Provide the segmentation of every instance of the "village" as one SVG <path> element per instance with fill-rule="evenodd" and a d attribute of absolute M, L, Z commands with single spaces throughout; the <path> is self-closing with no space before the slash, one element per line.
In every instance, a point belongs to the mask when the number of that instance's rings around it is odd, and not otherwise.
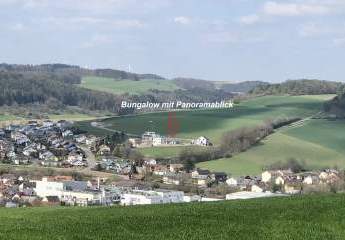
<path fill-rule="evenodd" d="M 114 140 L 124 137 L 119 134 L 109 140 L 84 133 L 80 133 L 72 127 L 74 123 L 66 121 L 53 122 L 49 120 L 39 122 L 31 121 L 24 125 L 10 125 L 0 130 L 0 160 L 4 166 L 25 166 L 29 171 L 31 167 L 52 169 L 52 173 L 45 176 L 31 172 L 2 171 L 0 178 L 0 205 L 7 207 L 44 206 L 76 206 L 113 205 L 117 204 L 125 206 L 132 205 L 215 201 L 291 195 L 321 192 L 339 192 L 344 190 L 344 173 L 335 169 L 329 169 L 310 171 L 297 171 L 291 168 L 281 169 L 265 169 L 260 176 L 242 176 L 238 177 L 222 172 L 212 172 L 208 170 L 199 168 L 187 169 L 184 163 L 162 162 L 157 159 L 145 157 L 137 154 L 136 148 L 180 144 L 178 139 L 166 137 L 154 132 L 144 132 L 141 137 L 125 139 L 124 143 L 118 143 Z M 213 144 L 204 136 L 194 139 L 189 144 L 207 147 Z M 68 169 L 73 174 L 60 174 L 56 169 Z"/>

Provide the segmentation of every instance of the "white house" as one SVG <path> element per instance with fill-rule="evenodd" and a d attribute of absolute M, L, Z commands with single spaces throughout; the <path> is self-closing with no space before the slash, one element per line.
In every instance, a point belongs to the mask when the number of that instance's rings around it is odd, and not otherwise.
<path fill-rule="evenodd" d="M 226 181 L 227 185 L 232 186 L 237 186 L 238 182 L 236 179 L 231 177 L 232 178 L 227 179 Z"/>
<path fill-rule="evenodd" d="M 42 124 L 43 126 L 44 127 L 53 127 L 54 126 L 54 122 L 53 122 L 50 120 L 45 120 L 45 122 L 44 120 Z"/>
<path fill-rule="evenodd" d="M 204 137 L 205 136 L 200 136 L 200 137 L 192 141 L 192 145 L 193 144 L 201 146 L 207 146 L 212 145 L 208 138 Z"/>
<path fill-rule="evenodd" d="M 305 177 L 303 181 L 304 184 L 311 185 L 317 183 L 319 180 L 317 176 L 314 176 L 310 175 L 306 177 Z"/>
<path fill-rule="evenodd" d="M 42 181 L 36 181 L 36 185 L 35 190 L 37 196 L 42 197 L 52 196 L 56 196 L 60 197 L 61 196 L 64 189 L 64 185 L 63 182 L 60 182 L 48 181 L 47 178 L 42 178 Z"/>
<path fill-rule="evenodd" d="M 61 201 L 66 203 L 72 205 L 86 206 L 92 204 L 101 204 L 103 195 L 102 192 L 98 191 L 63 191 L 63 192 L 60 198 Z"/>
<path fill-rule="evenodd" d="M 40 181 L 33 181 L 36 183 L 36 187 L 34 189 L 36 193 L 36 195 L 40 197 L 55 196 L 59 197 L 59 200 L 67 191 L 67 193 L 72 192 L 82 192 L 87 190 L 89 186 L 89 182 L 79 181 L 64 181 L 60 182 L 56 181 L 50 181 L 49 182 L 47 178 L 42 178 L 42 180 Z"/>
<path fill-rule="evenodd" d="M 130 145 L 134 148 L 139 147 L 141 143 L 142 142 L 140 138 L 129 138 L 128 141 Z"/>
<path fill-rule="evenodd" d="M 287 176 L 293 173 L 289 170 L 273 170 L 271 171 L 264 171 L 262 174 L 261 178 L 264 183 L 266 183 L 270 182 L 274 180 L 280 176 L 280 177 Z"/>
<path fill-rule="evenodd" d="M 71 130 L 67 130 L 62 132 L 62 137 L 66 137 L 73 136 L 73 132 Z"/>
<path fill-rule="evenodd" d="M 284 178 L 282 176 L 278 176 L 275 180 L 275 184 L 278 185 L 283 185 L 285 182 Z"/>
<path fill-rule="evenodd" d="M 251 193 L 252 192 L 260 193 L 264 191 L 264 189 L 257 185 L 252 185 L 251 189 Z"/>

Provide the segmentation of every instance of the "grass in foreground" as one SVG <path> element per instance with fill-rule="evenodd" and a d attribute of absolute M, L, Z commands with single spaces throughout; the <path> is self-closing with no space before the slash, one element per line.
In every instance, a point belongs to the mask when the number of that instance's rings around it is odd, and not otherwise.
<path fill-rule="evenodd" d="M 52 240 L 69 239 L 83 240 L 88 239 L 98 240 L 113 239 L 186 239 L 190 240 L 197 239 L 231 239 L 242 240 L 263 239 L 267 240 L 284 239 L 302 240 L 309 239 L 331 240 L 344 239 L 345 233 L 345 213 L 345 194 L 334 194 L 336 195 L 286 197 L 236 201 L 229 201 L 210 203 L 124 207 L 102 208 L 38 208 L 16 209 L 0 209 L 0 238 L 9 240 L 36 239 L 48 239 Z"/>

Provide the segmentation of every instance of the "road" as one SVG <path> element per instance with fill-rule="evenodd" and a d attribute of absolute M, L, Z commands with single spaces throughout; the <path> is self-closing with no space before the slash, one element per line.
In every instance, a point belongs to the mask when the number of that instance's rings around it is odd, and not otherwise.
<path fill-rule="evenodd" d="M 88 147 L 83 145 L 79 145 L 78 147 L 82 149 L 84 152 L 85 153 L 88 165 L 87 167 L 80 171 L 92 171 L 97 164 L 97 162 L 95 156 L 92 152 Z"/>

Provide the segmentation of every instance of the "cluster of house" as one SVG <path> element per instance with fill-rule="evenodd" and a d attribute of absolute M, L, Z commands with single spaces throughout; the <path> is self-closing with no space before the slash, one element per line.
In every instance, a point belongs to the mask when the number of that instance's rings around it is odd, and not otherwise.
<path fill-rule="evenodd" d="M 0 161 L 17 165 L 22 164 L 28 164 L 32 163 L 47 166 L 59 167 L 78 166 L 86 166 L 87 163 L 84 151 L 78 146 L 78 143 L 81 139 L 73 135 L 73 133 L 70 129 L 73 123 L 63 120 L 56 122 L 48 120 L 42 121 L 30 121 L 24 125 L 10 125 L 0 130 Z M 88 139 L 91 143 L 92 136 Z"/>
<path fill-rule="evenodd" d="M 61 205 L 83 206 L 94 205 L 109 205 L 120 200 L 119 196 L 116 191 L 111 191 L 111 189 L 101 188 L 100 185 L 100 179 L 89 181 L 76 181 L 70 176 L 64 176 L 44 177 L 39 180 L 33 179 L 29 179 L 20 176 L 18 177 L 12 174 L 5 174 L 0 177 L 0 205 L 8 207 L 22 206 Z"/>
<path fill-rule="evenodd" d="M 10 207 L 27 206 L 57 206 L 61 205 L 76 206 L 105 205 L 110 205 L 119 204 L 125 206 L 131 205 L 154 204 L 177 203 L 196 201 L 201 201 L 201 198 L 186 196 L 183 191 L 178 191 L 159 189 L 154 190 L 150 189 L 141 189 L 117 187 L 113 185 L 105 185 L 104 180 L 96 179 L 89 181 L 76 181 L 70 176 L 60 176 L 44 177 L 39 180 L 29 179 L 11 174 L 5 174 L 0 177 L 0 206 Z"/>
<path fill-rule="evenodd" d="M 312 172 L 295 174 L 288 170 L 266 171 L 262 173 L 261 177 L 252 177 L 228 178 L 224 173 L 212 173 L 206 170 L 197 169 L 189 174 L 192 183 L 201 186 L 206 186 L 210 182 L 218 182 L 232 190 L 222 197 L 210 198 L 200 195 L 187 194 L 182 191 L 174 190 L 128 187 L 121 187 L 111 184 L 105 185 L 105 179 L 98 178 L 87 181 L 76 181 L 70 176 L 62 176 L 44 177 L 40 179 L 31 179 L 11 174 L 3 174 L 0 178 L 0 205 L 8 207 L 24 206 L 59 205 L 84 206 L 95 205 L 109 205 L 118 204 L 126 206 L 131 205 L 153 204 L 176 203 L 199 201 L 212 201 L 266 197 L 275 196 L 286 196 L 289 194 L 294 194 L 301 193 L 302 189 L 301 186 L 312 185 L 324 185 L 336 183 L 342 180 L 339 172 L 335 170 L 326 170 L 319 172 Z M 172 181 L 168 180 L 172 172 L 182 174 L 181 167 L 176 164 L 171 164 L 168 168 L 166 173 L 162 175 L 165 183 L 177 185 L 182 184 L 176 180 Z M 272 190 L 272 186 L 280 186 L 280 190 L 276 192 Z"/>
<path fill-rule="evenodd" d="M 276 185 L 274 186 L 279 186 L 281 191 L 286 193 L 293 194 L 298 193 L 302 191 L 302 186 L 315 186 L 335 184 L 344 181 L 344 180 L 341 174 L 338 170 L 330 169 L 325 169 L 327 170 L 319 171 L 304 172 L 298 173 L 294 173 L 290 170 L 286 170 L 266 171 L 262 172 L 261 181 L 266 184 L 270 183 Z"/>
<path fill-rule="evenodd" d="M 155 132 L 146 132 L 142 134 L 140 138 L 129 138 L 128 140 L 132 147 L 147 147 L 160 146 L 177 145 L 182 143 L 181 139 L 163 136 Z M 203 136 L 200 136 L 199 138 L 192 140 L 190 144 L 195 145 L 204 146 L 208 146 L 212 145 L 212 144 L 209 139 Z"/>
<path fill-rule="evenodd" d="M 321 171 L 294 173 L 290 170 L 277 170 L 265 171 L 259 176 L 252 177 L 250 176 L 244 176 L 236 178 L 227 176 L 227 174 L 223 172 L 210 172 L 209 170 L 197 169 L 189 173 L 185 172 L 183 164 L 172 164 L 164 165 L 158 164 L 153 160 L 145 161 L 145 167 L 155 175 L 160 176 L 162 180 L 162 183 L 169 185 L 196 185 L 202 188 L 211 186 L 214 184 L 225 184 L 230 187 L 235 191 L 239 191 L 259 193 L 280 192 L 288 194 L 302 193 L 303 186 L 316 186 L 324 184 L 335 184 L 344 181 L 339 171 L 333 169 L 329 169 Z"/>
<path fill-rule="evenodd" d="M 117 174 L 124 175 L 128 175 L 132 172 L 133 164 L 128 160 L 112 156 L 110 155 L 106 155 L 108 156 L 102 156 L 101 158 L 100 165 L 101 169 L 108 171 L 111 171 Z"/>

